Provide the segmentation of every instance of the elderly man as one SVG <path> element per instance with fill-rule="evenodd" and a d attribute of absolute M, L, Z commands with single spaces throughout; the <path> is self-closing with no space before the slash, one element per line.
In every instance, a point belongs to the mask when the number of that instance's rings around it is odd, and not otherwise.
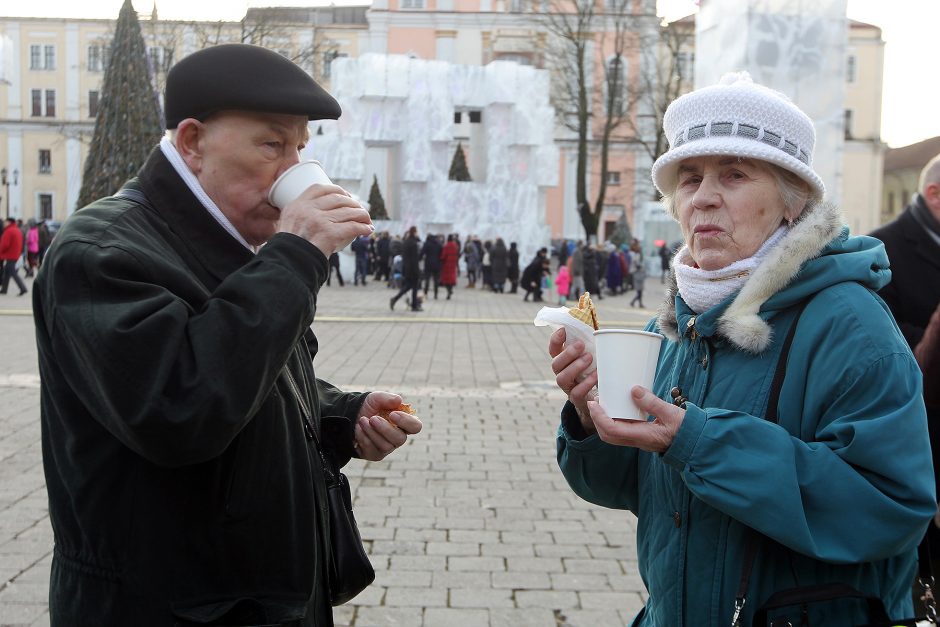
<path fill-rule="evenodd" d="M 377 415 L 400 406 L 401 397 L 386 392 L 346 393 L 315 377 L 313 366 L 319 343 L 310 329 L 330 254 L 373 229 L 367 213 L 338 186 L 314 185 L 280 209 L 268 204 L 267 193 L 277 177 L 296 162 L 308 136 L 307 121 L 340 116 L 339 104 L 291 61 L 263 48 L 235 43 L 202 50 L 180 61 L 168 74 L 165 99 L 168 136 L 156 147 L 137 175 L 114 197 L 100 199 L 69 218 L 57 235 L 36 284 L 34 305 L 42 387 L 42 441 L 55 548 L 51 572 L 50 613 L 54 625 L 331 625 L 328 508 L 320 445 L 342 465 L 352 455 L 379 461 L 422 427 L 414 416 L 392 411 L 388 421 Z"/>
<path fill-rule="evenodd" d="M 884 243 L 890 263 L 891 281 L 878 292 L 891 310 L 905 338 L 913 351 L 923 353 L 918 348 L 932 315 L 940 305 L 940 154 L 929 161 L 920 174 L 919 191 L 898 218 L 870 233 Z M 934 462 L 935 484 L 940 486 L 940 407 L 927 402 L 928 423 Z M 940 567 L 940 530 L 933 524 L 930 529 L 932 560 L 936 567 Z M 925 381 L 924 392 L 930 392 L 930 385 Z"/>

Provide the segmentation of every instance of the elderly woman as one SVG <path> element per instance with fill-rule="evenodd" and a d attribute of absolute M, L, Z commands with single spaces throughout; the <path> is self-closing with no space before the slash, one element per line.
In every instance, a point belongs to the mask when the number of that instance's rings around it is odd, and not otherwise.
<path fill-rule="evenodd" d="M 636 386 L 630 392 L 635 403 L 652 418 L 645 422 L 611 420 L 595 398 L 596 372 L 586 373 L 591 358 L 579 341 L 565 346 L 564 329 L 554 333 L 548 346 L 558 386 L 568 394 L 556 440 L 561 470 L 576 494 L 591 502 L 636 513 L 639 570 L 650 595 L 634 626 L 731 626 L 738 606 L 743 606 L 737 624 L 751 626 L 755 612 L 775 591 L 842 583 L 882 602 L 892 618 L 909 617 L 917 547 L 936 508 L 920 378 L 917 365 L 884 304 L 874 292 L 891 280 L 883 245 L 868 237 L 850 237 L 836 209 L 821 202 L 825 186 L 811 167 L 815 134 L 811 120 L 783 95 L 754 83 L 743 73 L 676 99 L 663 118 L 671 148 L 652 167 L 653 180 L 682 230 L 685 244 L 673 261 L 675 282 L 657 318 L 646 327 L 664 335 L 652 390 Z M 868 623 L 864 604 L 844 600 L 796 605 L 769 612 L 774 624 L 844 626 Z M 779 401 L 767 407 L 781 351 L 794 324 Z M 737 595 L 742 579 L 747 595 Z"/>

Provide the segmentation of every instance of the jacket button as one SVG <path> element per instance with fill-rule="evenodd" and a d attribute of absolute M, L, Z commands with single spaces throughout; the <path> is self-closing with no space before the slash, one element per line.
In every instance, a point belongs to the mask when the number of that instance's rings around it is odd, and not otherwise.
<path fill-rule="evenodd" d="M 678 387 L 673 387 L 670 392 L 671 398 L 675 399 L 680 397 L 682 393 L 680 388 Z"/>
<path fill-rule="evenodd" d="M 681 519 L 682 521 L 681 515 L 678 511 L 674 511 L 676 512 L 673 512 L 673 518 L 676 529 L 681 527 Z"/>

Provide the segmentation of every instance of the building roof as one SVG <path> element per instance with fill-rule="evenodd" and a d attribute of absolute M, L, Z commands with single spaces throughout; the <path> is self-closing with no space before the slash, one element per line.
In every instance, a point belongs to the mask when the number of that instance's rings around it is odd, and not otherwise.
<path fill-rule="evenodd" d="M 897 148 L 889 148 L 886 152 L 884 160 L 884 172 L 890 172 L 898 170 L 915 168 L 920 170 L 931 159 L 940 153 L 940 137 L 934 137 L 914 144 Z"/>

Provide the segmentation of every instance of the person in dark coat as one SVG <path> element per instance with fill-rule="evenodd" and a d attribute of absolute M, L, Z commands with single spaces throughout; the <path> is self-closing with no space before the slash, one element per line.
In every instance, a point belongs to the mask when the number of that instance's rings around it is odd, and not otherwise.
<path fill-rule="evenodd" d="M 390 309 L 394 311 L 394 306 L 401 297 L 409 291 L 412 293 L 409 302 L 412 311 L 422 311 L 421 303 L 418 299 L 418 291 L 420 279 L 419 254 L 419 239 L 417 233 L 417 227 L 411 226 L 408 231 L 402 243 L 402 286 L 399 292 L 390 299 Z"/>
<path fill-rule="evenodd" d="M 426 239 L 420 251 L 420 257 L 423 261 L 423 292 L 427 297 L 430 283 L 433 282 L 434 290 L 434 298 L 438 299 L 438 290 L 440 278 L 440 262 L 442 247 L 441 241 L 439 235 L 429 235 Z"/>
<path fill-rule="evenodd" d="M 582 254 L 584 289 L 599 300 L 603 299 L 600 289 L 598 278 L 598 261 L 597 252 L 590 244 L 584 246 Z"/>
<path fill-rule="evenodd" d="M 365 287 L 368 274 L 369 254 L 371 243 L 369 236 L 361 236 L 352 242 L 351 248 L 355 255 L 354 286 L 361 282 Z"/>
<path fill-rule="evenodd" d="M 378 461 L 421 429 L 418 419 L 392 411 L 393 426 L 378 414 L 398 407 L 402 397 L 384 392 L 344 392 L 317 377 L 313 364 L 320 346 L 311 328 L 330 255 L 357 236 L 372 232 L 369 214 L 336 185 L 313 185 L 278 211 L 268 203 L 268 192 L 279 175 L 298 162 L 308 134 L 308 119 L 338 118 L 340 106 L 301 69 L 276 52 L 244 44 L 227 44 L 200 50 L 176 63 L 166 79 L 165 111 L 168 133 L 118 195 L 94 201 L 62 223 L 34 283 L 34 307 L 40 378 L 43 463 L 54 542 L 49 590 L 49 621 L 53 626 L 290 625 L 301 627 L 332 626 L 329 515 L 322 457 L 330 454 L 341 467 L 352 456 Z"/>
<path fill-rule="evenodd" d="M 504 292 L 508 271 L 508 251 L 502 238 L 497 238 L 490 253 L 491 267 L 491 279 L 493 291 L 500 293 Z"/>
<path fill-rule="evenodd" d="M 449 235 L 440 255 L 441 265 L 441 275 L 440 282 L 447 290 L 447 300 L 451 299 L 454 287 L 457 283 L 458 273 L 459 245 L 455 234 Z"/>
<path fill-rule="evenodd" d="M 930 319 L 940 304 L 940 154 L 925 166 L 920 174 L 919 192 L 895 220 L 873 231 L 871 235 L 884 243 L 890 264 L 891 281 L 878 292 L 890 309 L 904 337 L 913 351 L 917 353 Z M 935 485 L 940 490 L 940 407 L 927 403 L 928 426 L 934 463 Z M 940 568 L 940 529 L 933 523 L 929 529 L 932 562 Z M 924 391 L 928 394 L 928 386 L 925 380 Z"/>
<path fill-rule="evenodd" d="M 507 255 L 507 277 L 511 285 L 510 293 L 517 293 L 520 272 L 519 261 L 519 253 L 515 242 L 511 242 Z"/>
<path fill-rule="evenodd" d="M 542 302 L 542 277 L 544 276 L 546 268 L 545 263 L 548 259 L 548 253 L 547 248 L 541 248 L 530 263 L 523 270 L 520 283 L 522 288 L 525 290 L 524 301 L 528 301 L 530 293 L 532 294 L 534 302 Z"/>
<path fill-rule="evenodd" d="M 620 254 L 615 249 L 608 253 L 606 268 L 606 278 L 607 286 L 610 291 L 611 295 L 616 295 L 620 293 L 623 281 L 623 271 Z"/>
<path fill-rule="evenodd" d="M 384 278 L 387 282 L 389 280 L 390 266 L 390 241 L 388 231 L 383 231 L 379 237 L 375 244 L 376 253 L 375 272 L 375 280 L 380 282 Z"/>
<path fill-rule="evenodd" d="M 329 257 L 328 261 L 329 263 L 329 269 L 326 282 L 327 286 L 330 286 L 333 273 L 335 272 L 340 287 L 344 287 L 344 281 L 341 273 L 339 256 L 337 252 L 333 252 Z"/>

